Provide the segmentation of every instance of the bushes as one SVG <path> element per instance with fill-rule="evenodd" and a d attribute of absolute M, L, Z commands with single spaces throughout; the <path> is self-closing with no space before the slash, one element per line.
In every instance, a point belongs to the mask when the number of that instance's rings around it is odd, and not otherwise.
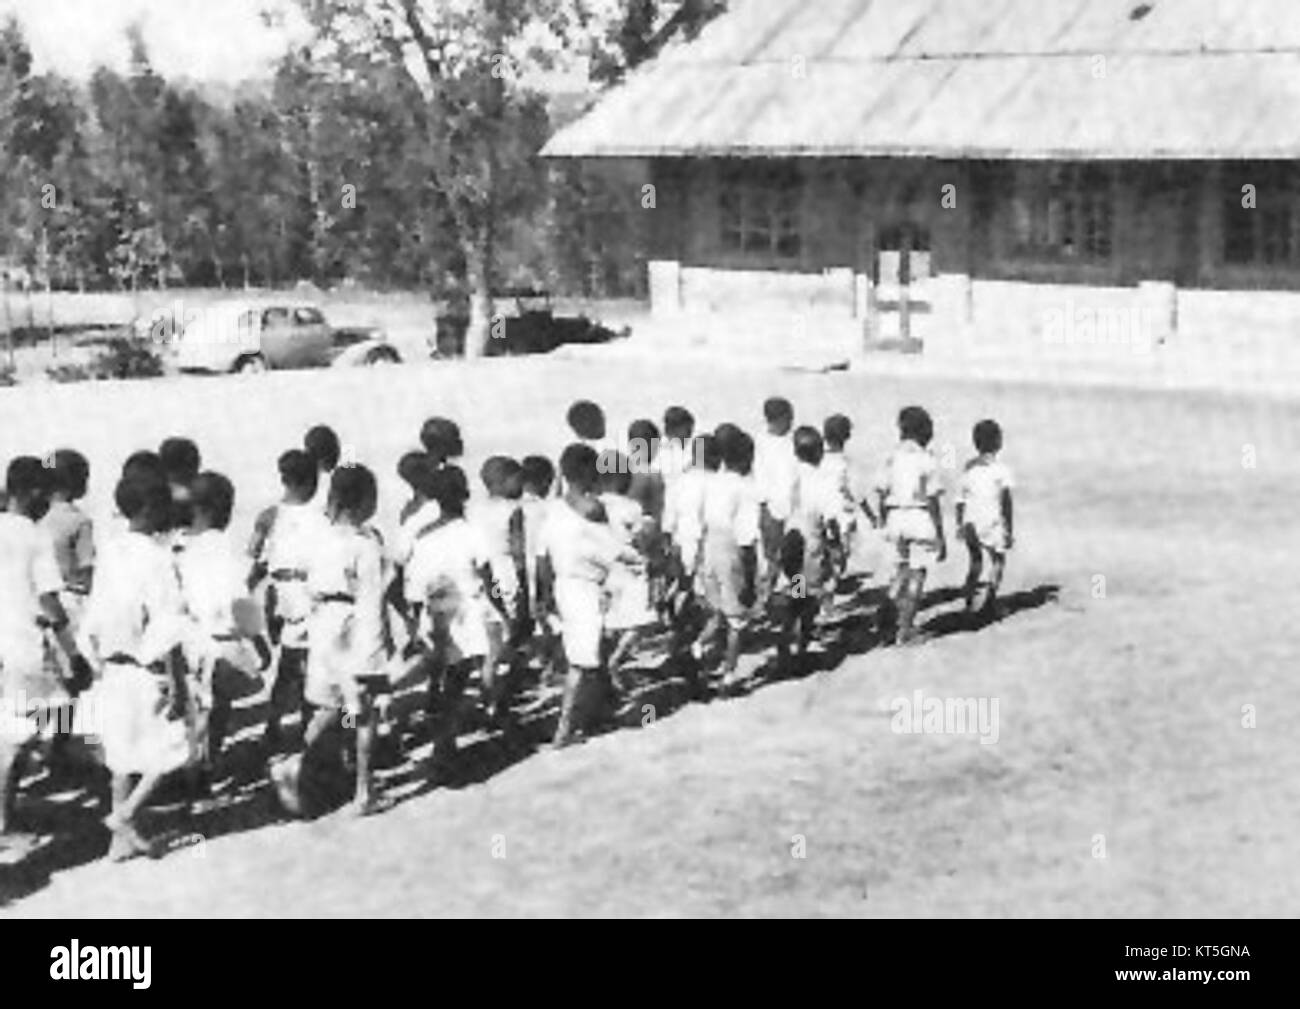
<path fill-rule="evenodd" d="M 113 337 L 106 342 L 105 347 L 91 362 L 90 369 L 94 378 L 136 379 L 162 376 L 164 372 L 163 361 L 160 355 L 155 351 L 151 342 L 122 337 Z"/>
<path fill-rule="evenodd" d="M 157 377 L 164 373 L 163 361 L 150 341 L 117 336 L 109 338 L 101 343 L 101 347 L 89 361 L 61 363 L 48 368 L 45 373 L 52 382 L 66 383 L 104 379 L 131 379 Z"/>
<path fill-rule="evenodd" d="M 52 381 L 59 383 L 68 383 L 86 381 L 95 377 L 86 363 L 62 363 L 46 369 L 47 377 Z"/>

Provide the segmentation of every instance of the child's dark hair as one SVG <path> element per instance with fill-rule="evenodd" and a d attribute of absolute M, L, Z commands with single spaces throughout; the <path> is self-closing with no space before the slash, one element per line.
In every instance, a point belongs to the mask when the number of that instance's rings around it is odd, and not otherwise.
<path fill-rule="evenodd" d="M 718 425 L 714 432 L 714 437 L 717 441 L 724 458 L 725 459 L 727 447 L 728 443 L 735 439 L 737 435 L 743 433 L 742 428 L 735 424 L 730 422 L 723 422 Z"/>
<path fill-rule="evenodd" d="M 195 442 L 187 438 L 179 437 L 171 437 L 164 440 L 159 446 L 158 457 L 168 481 L 176 484 L 187 485 L 195 479 L 201 469 L 201 457 L 199 449 Z"/>
<path fill-rule="evenodd" d="M 524 489 L 530 490 L 539 497 L 545 497 L 550 493 L 555 477 L 555 468 L 548 457 L 537 455 L 533 455 L 523 458 L 521 465 L 521 483 Z"/>
<path fill-rule="evenodd" d="M 560 471 L 566 484 L 583 493 L 590 493 L 596 490 L 598 483 L 598 457 L 596 451 L 587 444 L 575 443 L 568 446 L 563 452 L 560 459 Z"/>
<path fill-rule="evenodd" d="M 625 495 L 632 484 L 632 476 L 627 457 L 617 450 L 610 449 L 600 453 L 597 461 L 598 477 L 598 486 L 602 492 Z"/>
<path fill-rule="evenodd" d="M 714 472 L 720 469 L 722 462 L 722 448 L 717 438 L 710 434 L 702 434 L 695 439 L 694 454 L 703 469 Z"/>
<path fill-rule="evenodd" d="M 75 501 L 84 497 L 87 491 L 89 476 L 89 463 L 82 454 L 73 449 L 59 449 L 54 452 L 52 458 L 53 465 L 52 472 L 54 490 L 62 495 L 67 501 Z"/>
<path fill-rule="evenodd" d="M 793 423 L 794 411 L 792 404 L 786 399 L 781 397 L 770 397 L 763 403 L 763 412 L 765 420 L 770 424 L 783 423 Z"/>
<path fill-rule="evenodd" d="M 822 435 L 816 428 L 809 426 L 801 426 L 794 431 L 793 438 L 793 446 L 796 459 L 809 465 L 816 466 L 820 464 L 824 455 L 824 445 Z"/>
<path fill-rule="evenodd" d="M 727 470 L 743 475 L 748 475 L 752 469 L 755 447 L 753 439 L 750 435 L 742 430 L 738 429 L 735 433 L 726 440 L 722 448 L 723 462 Z"/>
<path fill-rule="evenodd" d="M 403 455 L 397 464 L 397 473 L 400 479 L 416 493 L 428 498 L 429 480 L 435 468 L 428 455 L 422 451 L 412 451 Z"/>
<path fill-rule="evenodd" d="M 452 420 L 442 417 L 434 417 L 427 420 L 421 428 L 420 441 L 436 466 L 441 466 L 449 460 L 463 456 L 464 448 L 459 426 Z"/>
<path fill-rule="evenodd" d="M 835 414 L 826 419 L 823 426 L 823 436 L 827 447 L 837 450 L 841 450 L 850 438 L 852 434 L 852 422 L 848 417 L 842 414 Z"/>
<path fill-rule="evenodd" d="M 304 436 L 303 446 L 304 450 L 322 472 L 332 472 L 338 465 L 341 454 L 341 448 L 338 436 L 333 429 L 325 425 L 316 425 L 309 429 Z"/>
<path fill-rule="evenodd" d="M 123 476 L 115 488 L 114 501 L 122 515 L 133 521 L 142 516 L 150 516 L 150 527 L 155 531 L 163 529 L 172 505 L 171 491 L 165 478 L 159 473 L 138 469 Z"/>
<path fill-rule="evenodd" d="M 585 440 L 600 440 L 606 436 L 606 424 L 604 412 L 597 404 L 588 400 L 580 400 L 573 403 L 567 413 L 567 421 L 574 434 Z"/>
<path fill-rule="evenodd" d="M 463 517 L 465 508 L 465 504 L 469 497 L 468 481 L 463 470 L 456 465 L 447 465 L 437 470 L 431 480 L 430 495 L 438 504 L 443 515 L 451 517 Z"/>
<path fill-rule="evenodd" d="M 156 476 L 166 480 L 166 473 L 161 460 L 157 453 L 147 450 L 141 450 L 131 454 L 124 462 L 121 475 L 123 478 L 140 474 Z"/>
<path fill-rule="evenodd" d="M 630 466 L 636 471 L 645 470 L 654 462 L 659 453 L 660 431 L 657 425 L 649 419 L 637 419 L 630 424 L 628 430 L 628 450 Z"/>
<path fill-rule="evenodd" d="M 191 484 L 191 505 L 193 513 L 201 512 L 207 516 L 212 526 L 217 529 L 224 529 L 228 527 L 233 510 L 235 491 L 232 482 L 222 474 L 210 471 L 197 474 Z"/>
<path fill-rule="evenodd" d="M 280 455 L 278 462 L 278 473 L 283 487 L 298 494 L 304 498 L 311 498 L 316 492 L 319 481 L 319 472 L 315 460 L 303 450 L 291 449 Z"/>
<path fill-rule="evenodd" d="M 484 463 L 480 471 L 480 477 L 488 494 L 516 501 L 523 493 L 523 470 L 521 464 L 510 456 L 492 456 Z"/>
<path fill-rule="evenodd" d="M 933 438 L 933 423 L 929 414 L 924 408 L 917 406 L 909 406 L 900 411 L 898 419 L 898 428 L 902 439 L 913 441 L 923 447 L 928 447 Z"/>
<path fill-rule="evenodd" d="M 33 456 L 19 456 L 11 460 L 7 467 L 5 485 L 7 495 L 12 498 L 17 498 L 48 493 L 53 489 L 54 484 L 52 471 L 46 467 L 40 459 Z"/>
<path fill-rule="evenodd" d="M 689 410 L 681 406 L 670 406 L 664 413 L 664 432 L 666 437 L 677 439 L 687 439 L 693 437 L 695 422 L 695 418 Z"/>
<path fill-rule="evenodd" d="M 331 508 L 336 514 L 345 516 L 355 523 L 367 522 L 375 513 L 377 506 L 377 483 L 374 475 L 365 465 L 351 464 L 338 467 L 331 477 L 328 501 Z"/>
<path fill-rule="evenodd" d="M 1003 444 L 1003 435 L 1001 427 L 995 420 L 985 419 L 977 423 L 973 429 L 973 442 L 976 449 L 982 454 L 989 454 L 999 452 Z"/>

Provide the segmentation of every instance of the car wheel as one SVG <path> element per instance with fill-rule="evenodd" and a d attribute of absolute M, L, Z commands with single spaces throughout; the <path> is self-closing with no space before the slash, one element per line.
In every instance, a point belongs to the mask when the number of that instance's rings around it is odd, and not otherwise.
<path fill-rule="evenodd" d="M 236 363 L 234 370 L 238 373 L 244 374 L 265 372 L 269 369 L 265 358 L 260 354 L 251 354 L 240 358 Z"/>
<path fill-rule="evenodd" d="M 400 363 L 400 356 L 392 347 L 378 347 L 369 351 L 364 358 L 364 363 L 369 366 L 388 364 L 396 364 Z"/>

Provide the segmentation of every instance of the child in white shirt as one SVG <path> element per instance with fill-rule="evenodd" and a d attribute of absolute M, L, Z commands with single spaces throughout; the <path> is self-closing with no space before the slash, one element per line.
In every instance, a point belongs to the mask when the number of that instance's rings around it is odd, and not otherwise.
<path fill-rule="evenodd" d="M 723 689 L 733 686 L 736 675 L 742 630 L 756 599 L 757 550 L 760 536 L 758 499 L 751 473 L 754 451 L 754 440 L 744 432 L 736 431 L 721 439 L 724 468 L 711 476 L 705 488 L 702 512 L 701 578 L 705 602 L 710 611 L 710 618 L 697 644 L 699 652 L 725 626 L 727 638 L 723 667 Z"/>
<path fill-rule="evenodd" d="M 933 425 L 927 410 L 915 406 L 902 409 L 898 422 L 900 442 L 884 461 L 876 480 L 876 489 L 886 538 L 893 546 L 896 556 L 896 569 L 888 592 L 893 610 L 889 617 L 896 623 L 895 643 L 906 644 L 915 638 L 914 623 L 928 572 L 933 565 L 946 559 L 947 547 L 939 501 L 943 491 L 939 482 L 938 463 L 928 449 L 933 437 Z"/>
<path fill-rule="evenodd" d="M 280 646 L 277 667 L 270 694 L 268 719 L 262 742 L 268 758 L 281 748 L 281 719 L 295 708 L 301 713 L 302 731 L 310 718 L 303 698 L 309 650 L 309 621 L 313 606 L 307 580 L 310 562 L 331 525 L 322 510 L 313 502 L 317 491 L 318 466 L 304 451 L 293 449 L 282 454 L 277 465 L 285 495 L 279 503 L 263 511 L 256 521 L 249 551 L 254 564 L 248 581 L 251 589 L 269 578 L 266 590 L 266 623 L 272 643 Z"/>
<path fill-rule="evenodd" d="M 446 465 L 434 477 L 432 492 L 442 511 L 443 522 L 415 541 L 409 573 L 411 589 L 424 604 L 420 634 L 429 655 L 430 688 L 429 705 L 433 726 L 435 764 L 444 769 L 456 752 L 463 693 L 470 677 L 476 672 L 484 673 L 484 691 L 491 706 L 495 685 L 485 664 L 493 651 L 493 636 L 507 621 L 508 615 L 501 599 L 495 594 L 492 550 L 481 528 L 464 517 L 469 485 L 460 467 Z"/>
<path fill-rule="evenodd" d="M 196 756 L 192 705 L 180 652 L 187 635 L 187 621 L 171 550 L 162 535 L 168 527 L 173 500 L 166 480 L 155 474 L 137 471 L 121 480 L 114 496 L 130 527 L 127 532 L 105 543 L 82 621 L 81 637 L 87 652 L 101 670 L 100 679 L 78 706 L 78 720 L 88 734 L 98 734 L 106 763 L 113 776 L 113 810 L 106 821 L 113 835 L 110 857 L 119 860 L 150 851 L 136 827 L 136 816 L 167 775 L 191 763 Z"/>
<path fill-rule="evenodd" d="M 611 682 L 618 687 L 621 667 L 648 629 L 655 623 L 656 615 L 652 607 L 646 554 L 653 523 L 645 514 L 640 503 L 630 496 L 633 479 L 627 456 L 611 449 L 598 457 L 599 483 L 598 499 L 605 511 L 606 518 L 627 560 L 611 567 L 605 586 L 606 596 L 605 630 L 611 638 L 607 668 Z"/>
<path fill-rule="evenodd" d="M 67 699 L 89 683 L 91 669 L 71 637 L 68 618 L 58 596 L 63 584 L 48 531 L 37 524 L 49 505 L 50 474 L 35 457 L 18 457 L 9 464 L 5 485 L 6 509 L 0 513 L 0 844 L 5 844 L 13 806 L 14 765 L 37 740 L 38 720 L 61 710 Z M 57 641 L 74 682 L 65 679 L 48 648 L 47 633 Z"/>
<path fill-rule="evenodd" d="M 307 585 L 312 598 L 305 696 L 314 709 L 304 737 L 304 750 L 300 761 L 288 760 L 273 768 L 273 779 L 283 802 L 292 812 L 309 815 L 332 806 L 340 789 L 343 747 L 339 729 L 355 728 L 355 778 L 353 812 L 366 816 L 384 806 L 374 789 L 373 761 L 378 725 L 376 697 L 385 685 L 391 642 L 386 616 L 387 574 L 382 536 L 369 524 L 377 508 L 377 486 L 373 473 L 362 465 L 349 464 L 338 467 L 331 478 L 326 513 L 331 525 L 313 551 L 309 563 Z"/>
<path fill-rule="evenodd" d="M 1006 557 L 1014 543 L 1012 494 L 1014 482 L 1011 470 L 998 458 L 1003 442 L 1002 430 L 995 420 L 982 420 L 973 428 L 973 442 L 979 455 L 965 465 L 956 506 L 956 523 L 970 556 L 970 565 L 965 586 L 967 612 L 989 616 L 995 612 L 997 595 L 1005 568 Z"/>
<path fill-rule="evenodd" d="M 842 501 L 831 472 L 823 469 L 824 447 L 822 436 L 816 428 L 805 426 L 795 430 L 793 437 L 796 465 L 791 514 L 785 524 L 785 535 L 781 553 L 783 618 L 778 647 L 778 659 L 784 664 L 793 648 L 797 663 L 802 663 L 813 635 L 815 620 L 834 583 L 834 560 L 841 547 Z"/>
<path fill-rule="evenodd" d="M 222 474 L 207 472 L 199 474 L 191 484 L 191 526 L 186 548 L 176 559 L 182 598 L 189 621 L 185 655 L 196 685 L 200 712 L 206 716 L 205 761 L 209 772 L 214 770 L 220 758 L 234 700 L 261 688 L 261 671 L 270 664 L 271 652 L 263 636 L 262 613 L 247 588 L 249 558 L 235 547 L 227 531 L 234 503 L 234 487 Z"/>
<path fill-rule="evenodd" d="M 796 463 L 791 432 L 794 425 L 794 408 L 785 398 L 773 397 L 765 401 L 763 408 L 766 431 L 756 438 L 753 476 L 761 508 L 762 557 L 764 568 L 761 584 L 763 598 L 770 597 L 780 576 L 780 556 L 786 524 L 791 515 L 796 474 Z"/>
<path fill-rule="evenodd" d="M 541 612 L 554 612 L 558 617 L 568 667 L 560 718 L 552 745 L 566 746 L 589 727 L 586 709 L 587 685 L 599 678 L 604 624 L 603 590 L 612 568 L 623 559 L 634 563 L 635 556 L 626 556 L 596 497 L 598 482 L 598 455 L 589 445 L 573 444 L 563 452 L 560 467 L 565 487 L 564 497 L 549 509 L 540 536 L 542 554 L 539 573 Z"/>

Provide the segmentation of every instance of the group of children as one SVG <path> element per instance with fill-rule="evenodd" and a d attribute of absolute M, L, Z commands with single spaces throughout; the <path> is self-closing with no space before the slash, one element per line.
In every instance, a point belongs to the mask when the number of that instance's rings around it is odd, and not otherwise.
<path fill-rule="evenodd" d="M 637 419 L 620 443 L 609 437 L 602 408 L 580 400 L 567 413 L 573 441 L 557 458 L 492 456 L 478 470 L 481 493 L 471 494 L 460 429 L 446 417 L 427 420 L 396 472 L 410 492 L 389 542 L 375 528 L 379 483 L 365 465 L 340 462 L 340 441 L 329 427 L 318 426 L 278 459 L 282 499 L 259 514 L 246 549 L 228 534 L 236 493 L 228 477 L 202 469 L 198 446 L 178 437 L 127 459 L 114 493 L 116 516 L 102 534 L 80 508 L 90 469 L 76 451 L 15 459 L 8 466 L 6 510 L 0 514 L 0 696 L 8 702 L 0 745 L 0 832 L 11 805 L 21 757 L 51 712 L 76 713 L 57 722 L 53 743 L 78 734 L 96 738 L 112 777 L 111 856 L 120 859 L 148 850 L 137 816 L 165 778 L 186 769 L 201 797 L 227 770 L 225 744 L 234 703 L 271 686 L 260 746 L 279 799 L 289 811 L 310 816 L 350 793 L 359 813 L 383 806 L 373 782 L 381 726 L 395 739 L 418 731 L 416 715 L 388 711 L 395 688 L 419 684 L 435 770 L 449 766 L 465 724 L 467 687 L 475 680 L 484 717 L 507 733 L 514 730 L 513 701 L 530 671 L 552 671 L 564 682 L 553 746 L 565 746 L 607 720 L 622 689 L 625 666 L 652 634 L 666 640 L 667 664 L 701 693 L 734 687 L 746 631 L 774 631 L 779 664 L 798 668 L 834 595 L 863 571 L 864 548 L 874 543 L 893 554 L 881 632 L 898 643 L 912 642 L 927 572 L 946 555 L 940 469 L 930 449 L 934 425 L 924 408 L 908 407 L 898 417 L 899 440 L 867 487 L 860 486 L 847 457 L 852 422 L 839 414 L 816 426 L 797 426 L 790 402 L 774 397 L 763 406 L 764 430 L 755 437 L 730 422 L 701 433 L 687 408 L 670 407 L 659 424 Z M 1012 476 L 1000 459 L 1001 429 L 989 419 L 974 428 L 976 455 L 963 469 L 954 518 L 970 557 L 965 597 L 971 612 L 992 613 L 1013 531 Z M 296 711 L 302 724 L 301 744 L 287 740 L 284 720 Z"/>

